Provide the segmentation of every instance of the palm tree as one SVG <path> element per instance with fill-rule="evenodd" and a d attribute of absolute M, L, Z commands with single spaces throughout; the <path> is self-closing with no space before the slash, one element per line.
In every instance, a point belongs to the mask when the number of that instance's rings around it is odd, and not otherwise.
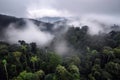
<path fill-rule="evenodd" d="M 13 52 L 13 54 L 17 61 L 18 62 L 20 63 L 20 58 L 22 54 L 21 52 L 15 51 L 17 52 Z"/>
<path fill-rule="evenodd" d="M 38 70 L 40 71 L 35 72 L 36 76 L 37 76 L 38 80 L 44 80 L 42 79 L 45 75 L 45 74 L 43 70 Z"/>
<path fill-rule="evenodd" d="M 64 66 L 58 65 L 56 68 L 56 74 L 59 80 L 68 80 L 68 72 L 66 68 Z"/>
<path fill-rule="evenodd" d="M 18 63 L 19 63 L 21 68 L 23 69 L 23 67 L 20 61 L 20 56 L 21 58 L 22 53 L 18 51 L 14 52 L 13 51 L 13 55 Z"/>
<path fill-rule="evenodd" d="M 7 66 L 7 62 L 5 58 L 3 61 L 2 59 L 2 62 L 4 66 L 6 74 L 6 76 L 7 80 L 8 80 L 8 75 Z"/>
<path fill-rule="evenodd" d="M 35 72 L 35 64 L 38 60 L 38 57 L 36 56 L 32 56 L 30 60 L 32 62 L 34 70 Z"/>
<path fill-rule="evenodd" d="M 27 63 L 27 53 L 26 55 L 27 51 L 27 45 L 21 45 L 21 48 L 23 52 L 25 60 L 26 68 L 28 64 Z"/>

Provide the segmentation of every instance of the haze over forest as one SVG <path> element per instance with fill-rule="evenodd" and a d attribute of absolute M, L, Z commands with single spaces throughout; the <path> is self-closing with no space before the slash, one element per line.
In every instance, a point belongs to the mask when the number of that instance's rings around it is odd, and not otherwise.
<path fill-rule="evenodd" d="M 0 80 L 120 80 L 120 7 L 120 0 L 48 0 L 0 0 Z"/>

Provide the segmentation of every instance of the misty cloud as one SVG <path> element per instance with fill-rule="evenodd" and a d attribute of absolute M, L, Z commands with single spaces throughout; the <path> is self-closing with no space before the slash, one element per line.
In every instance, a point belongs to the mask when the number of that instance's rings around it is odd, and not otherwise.
<path fill-rule="evenodd" d="M 15 27 L 14 23 L 9 25 L 9 26 L 6 30 L 6 35 L 8 38 L 7 37 L 8 42 L 13 43 L 17 43 L 19 39 L 20 40 L 23 40 L 29 43 L 34 42 L 36 42 L 38 45 L 43 46 L 44 46 L 50 43 L 54 37 L 55 36 L 49 33 L 50 32 L 41 31 L 39 27 L 32 23 L 32 22 L 27 20 L 26 23 L 27 23 L 24 29 L 19 29 L 15 28 Z"/>
<path fill-rule="evenodd" d="M 99 22 L 109 24 L 117 24 L 115 23 L 120 24 L 120 5 L 119 6 L 120 0 L 48 0 L 16 0 L 0 0 L 0 13 L 10 14 L 11 15 L 20 17 L 37 18 L 46 16 L 55 17 L 55 16 L 62 17 L 79 17 L 80 19 L 80 20 L 78 21 L 74 21 L 70 23 L 70 25 L 72 24 L 76 26 L 82 25 L 85 24 L 92 27 L 91 28 L 90 33 L 94 34 L 98 33 L 98 32 L 103 30 L 99 24 L 95 22 L 95 23 L 92 21 L 97 19 Z M 83 19 L 81 20 L 81 17 Z M 93 20 L 88 20 L 91 19 Z"/>
<path fill-rule="evenodd" d="M 57 53 L 61 55 L 68 53 L 69 49 L 69 48 L 66 41 L 65 40 L 63 41 L 63 40 L 56 43 L 54 48 Z"/>
<path fill-rule="evenodd" d="M 70 18 L 68 22 L 69 23 L 67 24 L 72 26 L 73 24 L 73 27 L 80 27 L 81 28 L 83 26 L 87 25 L 89 27 L 88 32 L 88 34 L 95 35 L 99 34 L 100 33 L 110 33 L 108 32 L 112 31 L 111 26 L 113 26 L 115 24 L 120 25 L 120 20 L 117 15 L 116 17 L 114 16 L 115 17 L 108 15 L 104 15 L 92 14 L 88 14 L 90 15 L 85 15 L 79 18 Z"/>

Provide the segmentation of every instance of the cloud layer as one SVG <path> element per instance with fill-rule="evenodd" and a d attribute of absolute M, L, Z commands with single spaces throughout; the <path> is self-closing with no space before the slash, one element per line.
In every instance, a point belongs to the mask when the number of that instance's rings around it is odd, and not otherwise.
<path fill-rule="evenodd" d="M 0 0 L 0 13 L 3 13 L 13 15 L 20 17 L 28 17 L 32 12 L 32 17 L 33 15 L 37 15 L 39 14 L 39 16 L 44 15 L 48 15 L 48 13 L 46 14 L 47 9 L 49 11 L 50 11 L 49 15 L 54 15 L 52 14 L 63 16 L 69 13 L 70 14 L 72 14 L 76 16 L 79 16 L 87 14 L 104 14 L 108 15 L 108 14 L 112 16 L 118 15 L 120 14 L 120 10 L 119 6 L 120 8 L 119 2 L 120 4 L 120 0 L 48 0 L 50 1 L 46 0 Z M 55 12 L 51 12 L 51 10 L 53 11 Z M 41 15 L 39 13 L 41 12 Z M 56 13 L 57 12 L 59 13 Z"/>
<path fill-rule="evenodd" d="M 29 43 L 34 42 L 36 42 L 38 45 L 43 46 L 44 46 L 50 43 L 54 37 L 55 36 L 47 32 L 43 31 L 40 30 L 40 28 L 34 24 L 32 23 L 34 22 L 26 21 L 27 24 L 26 25 L 24 29 L 18 29 L 14 26 L 17 26 L 14 24 L 10 24 L 8 28 L 6 30 L 6 35 L 8 36 L 7 40 L 11 43 L 17 43 L 19 39 L 20 40 L 23 40 Z"/>

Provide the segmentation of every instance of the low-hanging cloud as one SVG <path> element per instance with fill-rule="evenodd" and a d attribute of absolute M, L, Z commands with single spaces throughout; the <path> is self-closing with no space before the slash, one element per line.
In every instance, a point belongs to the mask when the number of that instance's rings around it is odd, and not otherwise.
<path fill-rule="evenodd" d="M 120 21 L 119 16 L 115 16 L 105 15 L 100 14 L 102 15 L 94 14 L 90 14 L 92 15 L 85 15 L 79 18 L 74 18 L 69 20 L 71 21 L 68 21 L 68 25 L 73 25 L 73 27 L 80 27 L 81 28 L 83 26 L 87 25 L 89 29 L 88 30 L 88 34 L 94 35 L 98 35 L 100 33 L 107 33 L 111 31 L 112 31 L 111 26 L 114 26 L 114 24 L 119 25 L 120 25 Z"/>
<path fill-rule="evenodd" d="M 56 43 L 54 48 L 55 52 L 56 52 L 61 55 L 68 53 L 69 49 L 69 48 L 66 41 L 65 40 L 61 40 L 63 41 L 60 41 Z"/>
<path fill-rule="evenodd" d="M 33 19 L 37 18 L 46 17 L 46 16 L 53 17 L 68 17 L 73 16 L 71 13 L 66 10 L 58 10 L 54 8 L 40 8 L 36 6 L 37 7 L 28 7 L 26 15 L 28 18 L 35 18 Z"/>
<path fill-rule="evenodd" d="M 9 26 L 6 30 L 6 34 L 8 42 L 13 43 L 17 43 L 19 39 L 20 40 L 23 40 L 29 43 L 34 42 L 36 42 L 38 45 L 43 46 L 44 46 L 50 43 L 54 37 L 54 35 L 50 34 L 50 33 L 45 31 L 41 31 L 39 27 L 34 24 L 32 24 L 34 23 L 28 20 L 25 22 L 27 23 L 23 29 L 19 29 L 15 27 L 14 23 L 9 25 Z"/>

